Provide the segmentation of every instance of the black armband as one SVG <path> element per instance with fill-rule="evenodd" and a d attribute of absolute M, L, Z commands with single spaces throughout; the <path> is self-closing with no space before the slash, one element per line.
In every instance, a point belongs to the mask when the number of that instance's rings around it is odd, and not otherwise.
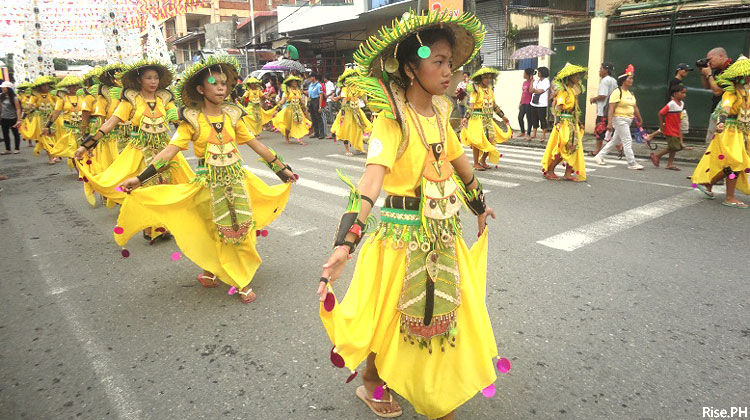
<path fill-rule="evenodd" d="M 364 195 L 360 194 L 361 199 L 367 202 L 371 205 L 371 209 L 373 209 L 375 206 L 374 201 L 370 198 Z"/>
<path fill-rule="evenodd" d="M 163 168 L 167 166 L 166 162 L 162 163 L 156 162 L 158 163 L 153 163 L 147 166 L 141 174 L 137 175 L 138 180 L 142 184 L 146 182 L 157 175 L 161 172 Z"/>
<path fill-rule="evenodd" d="M 723 124 L 725 124 L 726 121 L 728 116 L 727 114 L 722 113 L 718 118 L 718 123 Z"/>
<path fill-rule="evenodd" d="M 467 207 L 471 210 L 474 215 L 480 215 L 484 213 L 486 209 L 485 199 L 481 183 L 477 179 L 477 187 L 471 190 L 467 190 L 465 193 L 466 197 L 466 203 Z"/>
<path fill-rule="evenodd" d="M 336 171 L 341 180 L 346 183 L 350 190 L 350 194 L 346 211 L 342 216 L 334 238 L 333 248 L 344 245 L 349 246 L 349 254 L 352 254 L 366 232 L 366 224 L 358 220 L 361 209 L 361 200 L 364 199 L 372 205 L 373 201 L 368 197 L 361 195 L 357 188 L 345 174 L 339 170 Z M 349 241 L 345 238 L 349 232 L 356 236 L 354 241 Z"/>
<path fill-rule="evenodd" d="M 293 173 L 292 168 L 284 162 L 280 155 L 277 154 L 274 150 L 269 148 L 269 149 L 274 155 L 274 159 L 270 162 L 264 160 L 266 159 L 261 159 L 279 178 L 282 182 L 286 183 L 294 179 L 298 178 L 295 173 L 293 176 L 289 176 L 284 173 L 284 170 L 287 169 Z"/>
<path fill-rule="evenodd" d="M 94 136 L 89 134 L 83 140 L 81 144 L 81 146 L 85 147 L 88 151 L 94 148 L 98 142 L 98 141 L 94 139 Z"/>

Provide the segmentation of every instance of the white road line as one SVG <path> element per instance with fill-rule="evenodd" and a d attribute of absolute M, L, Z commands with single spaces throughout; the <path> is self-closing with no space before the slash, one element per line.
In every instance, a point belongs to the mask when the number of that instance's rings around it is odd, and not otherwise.
<path fill-rule="evenodd" d="M 692 187 L 683 185 L 677 185 L 671 184 L 646 181 L 635 179 L 630 179 L 626 178 L 616 177 L 602 175 L 596 174 L 598 175 L 592 175 L 592 177 L 599 178 L 616 180 L 623 181 L 639 183 L 651 185 L 661 186 L 668 187 L 683 189 L 692 189 Z"/>
<path fill-rule="evenodd" d="M 543 182 L 544 180 L 540 175 L 539 177 L 505 172 L 502 170 L 507 168 L 505 166 L 499 166 L 498 170 L 485 171 L 481 173 L 480 178 L 484 180 L 486 176 L 493 177 L 507 178 L 512 179 L 525 181 L 532 182 Z M 533 171 L 536 173 L 542 171 Z"/>
<path fill-rule="evenodd" d="M 498 149 L 503 154 L 507 153 L 512 156 L 515 154 L 521 154 L 538 156 L 540 160 L 544 153 L 544 149 L 541 149 L 529 147 L 505 146 L 501 145 Z M 604 160 L 610 163 L 600 167 L 615 167 L 611 165 L 627 165 L 627 161 L 623 160 L 618 160 L 615 155 L 608 155 Z M 595 164 L 592 157 L 587 155 L 583 157 L 587 163 Z M 509 151 L 508 148 L 512 148 Z"/>
<path fill-rule="evenodd" d="M 295 164 L 293 167 L 295 172 L 301 176 L 301 177 L 310 174 L 334 180 L 340 180 L 334 168 L 324 169 L 316 168 L 308 165 L 300 164 Z M 340 184 L 343 186 L 343 182 Z"/>
<path fill-rule="evenodd" d="M 282 213 L 277 219 L 268 226 L 269 231 L 279 231 L 288 236 L 294 237 L 317 230 L 318 227 L 305 224 L 296 219 L 294 219 L 286 213 Z"/>
<path fill-rule="evenodd" d="M 531 166 L 535 166 L 539 168 L 533 172 L 541 172 L 541 157 L 539 160 L 533 159 L 535 160 L 527 160 L 515 159 L 503 156 L 500 160 L 498 165 L 502 167 L 504 162 L 510 163 L 514 163 L 522 165 Z M 596 171 L 596 168 L 591 168 L 588 164 L 586 168 L 587 173 Z M 473 157 L 470 153 L 465 154 L 471 159 L 473 159 Z M 601 168 L 604 166 L 597 166 Z"/>
<path fill-rule="evenodd" d="M 671 197 L 660 200 L 614 215 L 560 234 L 538 241 L 539 244 L 552 248 L 570 252 L 615 234 L 634 227 L 685 207 L 704 201 L 704 196 L 694 191 L 687 191 Z"/>
<path fill-rule="evenodd" d="M 340 169 L 348 169 L 356 171 L 363 172 L 365 168 L 364 166 L 348 164 L 341 163 L 330 160 L 310 157 L 303 157 L 298 160 L 304 161 L 308 161 L 314 163 L 333 166 Z"/>
<path fill-rule="evenodd" d="M 301 178 L 297 181 L 297 185 L 314 190 L 341 197 L 349 197 L 349 190 L 344 188 L 315 181 L 303 178 Z M 245 168 L 252 171 L 256 175 L 271 179 L 279 180 L 276 174 L 269 170 L 257 168 L 251 168 L 245 165 Z M 381 206 L 385 203 L 381 197 L 375 202 L 376 206 Z"/>
<path fill-rule="evenodd" d="M 361 162 L 363 167 L 366 161 L 366 159 L 365 155 L 357 156 L 348 156 L 337 154 L 328 154 L 330 155 L 326 155 L 326 157 L 334 158 L 336 159 L 350 161 Z"/>

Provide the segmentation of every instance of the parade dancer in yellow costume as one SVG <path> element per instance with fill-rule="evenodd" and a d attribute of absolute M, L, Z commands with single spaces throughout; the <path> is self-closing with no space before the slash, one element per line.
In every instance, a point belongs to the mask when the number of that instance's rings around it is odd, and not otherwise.
<path fill-rule="evenodd" d="M 153 157 L 163 150 L 169 142 L 170 137 L 168 123 L 177 121 L 178 115 L 172 93 L 165 89 L 171 82 L 173 72 L 159 62 L 143 60 L 126 67 L 122 73 L 121 80 L 124 88 L 121 92 L 120 101 L 112 116 L 104 122 L 96 133 L 88 137 L 85 142 L 76 152 L 76 158 L 82 159 L 87 149 L 92 150 L 101 139 L 122 123 L 127 125 L 119 128 L 132 130 L 128 144 L 113 163 L 105 170 L 97 175 L 90 173 L 85 165 L 78 165 L 85 181 L 89 182 L 94 190 L 108 199 L 110 203 L 122 203 L 126 194 L 118 189 L 118 185 L 124 180 L 138 174 L 153 161 Z M 150 185 L 166 183 L 176 184 L 189 182 L 195 176 L 181 153 L 177 154 L 169 165 L 168 169 L 149 181 Z M 156 236 L 146 232 L 145 236 Z"/>
<path fill-rule="evenodd" d="M 308 134 L 311 126 L 311 122 L 307 117 L 304 111 L 306 106 L 304 100 L 300 87 L 302 79 L 296 76 L 289 76 L 284 80 L 283 85 L 287 87 L 282 99 L 277 106 L 280 110 L 274 117 L 272 121 L 275 128 L 279 130 L 285 137 L 286 142 L 290 143 L 290 137 L 297 139 L 298 143 L 302 145 L 307 145 L 301 139 Z"/>
<path fill-rule="evenodd" d="M 50 115 L 42 131 L 42 136 L 51 134 L 51 128 L 61 115 L 60 120 L 62 124 L 57 124 L 57 129 L 54 131 L 55 139 L 54 145 L 47 151 L 53 156 L 60 158 L 72 158 L 77 147 L 78 147 L 77 140 L 80 136 L 81 122 L 81 115 L 83 103 L 83 98 L 77 95 L 82 83 L 80 78 L 73 76 L 66 76 L 63 80 L 56 85 L 57 93 L 56 91 L 57 98 L 54 111 Z"/>
<path fill-rule="evenodd" d="M 337 140 L 343 141 L 346 155 L 352 155 L 349 146 L 350 145 L 362 153 L 366 152 L 364 145 L 364 139 L 365 135 L 369 135 L 372 130 L 372 125 L 359 105 L 360 99 L 364 99 L 362 95 L 358 95 L 356 89 L 350 89 L 345 86 L 346 82 L 350 77 L 359 75 L 358 71 L 354 69 L 348 69 L 338 78 L 337 84 L 342 87 L 341 98 L 341 108 L 331 128 L 331 133 L 336 135 Z"/>
<path fill-rule="evenodd" d="M 38 133 L 33 132 L 34 127 L 32 123 L 32 113 L 33 107 L 31 104 L 31 100 L 33 96 L 30 89 L 31 83 L 26 82 L 18 85 L 17 87 L 19 100 L 22 108 L 22 120 L 21 125 L 19 128 L 19 133 L 23 139 L 27 139 L 29 148 L 34 146 L 33 142 L 36 137 L 38 137 Z"/>
<path fill-rule="evenodd" d="M 98 78 L 100 83 L 97 98 L 97 103 L 93 115 L 100 119 L 102 124 L 113 116 L 119 104 L 123 89 L 120 81 L 117 75 L 121 73 L 125 67 L 123 64 L 118 63 L 104 66 Z M 115 159 L 125 148 L 129 142 L 131 131 L 131 121 L 122 121 L 103 138 L 99 143 L 104 142 L 105 145 L 110 142 L 114 143 L 116 152 L 114 156 Z"/>
<path fill-rule="evenodd" d="M 242 118 L 249 131 L 256 137 L 260 135 L 263 130 L 263 126 L 273 119 L 277 107 L 266 110 L 263 109 L 262 104 L 263 98 L 262 82 L 258 79 L 254 77 L 249 77 L 242 82 L 246 89 L 243 99 L 248 102 L 244 107 L 247 114 Z"/>
<path fill-rule="evenodd" d="M 144 227 L 156 223 L 164 223 L 173 235 L 182 252 L 204 270 L 197 280 L 206 288 L 218 286 L 220 280 L 231 286 L 240 296 L 242 303 L 251 303 L 256 297 L 249 284 L 262 261 L 256 250 L 256 231 L 273 221 L 283 210 L 287 202 L 291 184 L 295 179 L 295 175 L 279 156 L 259 142 L 248 130 L 242 119 L 243 111 L 239 106 L 225 102 L 227 95 L 233 90 L 238 65 L 235 59 L 227 57 L 210 57 L 188 69 L 177 88 L 177 95 L 184 104 L 180 124 L 170 143 L 139 176 L 123 181 L 122 189 L 131 193 L 123 203 L 114 237 L 119 245 L 124 245 L 133 234 Z M 164 170 L 164 164 L 182 150 L 186 150 L 192 141 L 196 156 L 201 157 L 196 177 L 189 184 L 165 185 L 137 188 L 143 182 Z M 284 184 L 269 186 L 245 168 L 238 149 L 240 144 L 247 144 L 275 171 Z"/>
<path fill-rule="evenodd" d="M 543 177 L 550 180 L 557 180 L 561 179 L 555 174 L 555 168 L 560 162 L 565 161 L 565 172 L 564 179 L 575 182 L 586 181 L 586 172 L 582 142 L 584 128 L 580 124 L 581 111 L 578 102 L 578 96 L 585 91 L 582 80 L 587 68 L 568 63 L 555 76 L 553 84 L 556 94 L 554 101 L 555 105 L 553 113 L 555 117 L 555 124 L 548 141 L 542 160 Z"/>
<path fill-rule="evenodd" d="M 750 146 L 750 58 L 741 57 L 718 77 L 717 82 L 725 91 L 721 99 L 716 134 L 695 170 L 692 178 L 693 186 L 699 188 L 710 200 L 715 198 L 712 188 L 715 184 L 726 177 L 726 197 L 722 204 L 729 207 L 748 209 L 748 205 L 735 197 L 735 189 L 750 195 L 750 184 L 747 177 L 750 172 L 750 158 L 747 153 Z"/>
<path fill-rule="evenodd" d="M 496 375 L 492 359 L 497 356 L 497 348 L 485 302 L 488 241 L 486 219 L 496 215 L 484 202 L 483 191 L 449 121 L 452 104 L 445 96 L 452 73 L 478 53 L 486 31 L 474 14 L 453 15 L 448 11 L 434 11 L 422 16 L 410 14 L 379 31 L 355 52 L 355 60 L 367 77 L 354 78 L 350 85 L 367 91 L 369 106 L 380 111 L 371 135 L 365 172 L 357 186 L 348 181 L 351 192 L 348 206 L 334 238 L 334 252 L 324 266 L 317 292 L 321 300 L 320 315 L 333 346 L 330 359 L 336 366 L 349 368 L 353 380 L 357 366 L 366 359 L 362 385 L 355 393 L 378 417 L 395 417 L 403 413 L 391 391 L 405 397 L 418 412 L 431 418 L 453 419 L 453 411 L 481 391 L 487 396 L 494 395 Z M 382 187 L 388 195 L 380 212 L 381 222 L 362 247 L 347 294 L 338 304 L 330 284 L 338 278 L 369 224 L 366 220 Z M 479 239 L 470 249 L 463 240 L 458 211 L 464 203 L 478 218 Z"/>
<path fill-rule="evenodd" d="M 59 160 L 49 153 L 55 143 L 55 139 L 54 135 L 49 134 L 42 134 L 43 126 L 55 108 L 56 103 L 56 99 L 51 93 L 52 86 L 58 81 L 52 76 L 39 76 L 31 85 L 32 93 L 32 97 L 29 101 L 29 106 L 31 110 L 31 118 L 27 133 L 31 133 L 29 137 L 37 142 L 34 152 L 37 156 L 42 149 L 47 152 L 49 160 L 48 164 L 54 164 Z M 58 121 L 57 129 L 61 127 L 62 120 Z"/>
<path fill-rule="evenodd" d="M 503 112 L 495 102 L 494 87 L 495 80 L 499 72 L 491 68 L 481 68 L 470 77 L 472 81 L 469 87 L 471 108 L 462 119 L 461 142 L 472 147 L 474 162 L 474 170 L 483 171 L 490 168 L 486 161 L 488 157 L 493 165 L 498 163 L 500 155 L 495 145 L 505 142 L 512 134 L 509 123 Z M 493 118 L 495 113 L 502 118 L 504 127 L 500 127 Z"/>

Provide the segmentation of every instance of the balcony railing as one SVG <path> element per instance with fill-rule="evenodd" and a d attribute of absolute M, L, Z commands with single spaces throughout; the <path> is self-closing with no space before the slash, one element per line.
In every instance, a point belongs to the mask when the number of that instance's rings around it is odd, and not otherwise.
<path fill-rule="evenodd" d="M 368 10 L 371 10 L 390 5 L 403 2 L 405 0 L 367 0 L 368 2 Z"/>
<path fill-rule="evenodd" d="M 511 0 L 510 8 L 520 9 L 527 8 L 539 8 L 559 10 L 564 11 L 585 12 L 589 11 L 587 5 L 588 1 L 584 0 Z"/>

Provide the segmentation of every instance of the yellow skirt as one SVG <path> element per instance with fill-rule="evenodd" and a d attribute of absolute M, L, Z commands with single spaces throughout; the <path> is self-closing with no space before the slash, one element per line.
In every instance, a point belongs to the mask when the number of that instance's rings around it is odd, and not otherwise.
<path fill-rule="evenodd" d="M 113 207 L 115 202 L 121 205 L 127 194 L 116 189 L 125 179 L 137 176 L 145 169 L 146 165 L 142 151 L 129 144 L 107 169 L 98 174 L 94 174 L 86 165 L 78 165 L 79 174 L 90 186 L 93 190 L 108 199 L 108 207 Z M 171 161 L 174 162 L 168 171 L 171 175 L 171 184 L 177 184 L 188 183 L 195 176 L 181 152 Z"/>
<path fill-rule="evenodd" d="M 553 160 L 555 160 L 557 156 L 561 156 L 564 162 L 573 169 L 573 173 L 582 181 L 586 179 L 586 169 L 582 142 L 583 134 L 583 130 L 578 130 L 578 138 L 574 140 L 577 142 L 578 146 L 574 153 L 569 153 L 566 147 L 569 140 L 573 122 L 565 118 L 559 125 L 555 125 L 551 133 L 546 146 L 545 152 L 541 161 L 544 172 L 548 172 Z"/>
<path fill-rule="evenodd" d="M 272 119 L 274 127 L 284 134 L 288 131 L 290 131 L 289 136 L 293 138 L 300 139 L 308 134 L 312 124 L 303 113 L 301 122 L 297 123 L 293 121 L 293 119 L 291 107 L 286 107 L 278 112 Z"/>
<path fill-rule="evenodd" d="M 19 128 L 19 133 L 24 139 L 31 140 L 38 140 L 41 130 L 40 117 L 37 115 L 25 118 Z"/>
<path fill-rule="evenodd" d="M 750 194 L 750 184 L 748 180 L 748 171 L 750 167 L 750 162 L 743 133 L 739 130 L 736 125 L 729 123 L 722 133 L 718 133 L 712 141 L 701 159 L 692 176 L 692 182 L 696 184 L 710 184 L 712 179 L 726 168 L 730 168 L 734 172 L 739 172 L 738 176 L 736 189 L 746 194 Z"/>
<path fill-rule="evenodd" d="M 226 244 L 220 239 L 213 219 L 210 190 L 197 182 L 175 185 L 161 185 L 139 188 L 131 192 L 125 200 L 116 224 L 124 230 L 121 234 L 114 233 L 115 241 L 123 247 L 131 237 L 139 231 L 150 226 L 164 225 L 170 231 L 183 254 L 201 268 L 211 272 L 226 284 L 242 289 L 249 284 L 261 263 L 261 259 L 256 250 L 256 234 L 252 230 L 241 245 Z M 249 171 L 245 171 L 245 185 L 248 192 L 256 229 L 261 229 L 271 223 L 283 210 L 288 200 L 291 184 L 269 186 Z"/>
<path fill-rule="evenodd" d="M 352 112 L 350 107 L 345 110 L 342 109 L 337 115 L 331 129 L 331 133 L 336 135 L 337 140 L 347 141 L 356 149 L 364 153 L 365 151 L 363 138 L 365 134 L 369 134 L 372 130 L 372 124 L 367 118 L 364 112 L 360 109 L 357 110 L 360 119 L 364 125 L 364 129 L 358 125 Z"/>
<path fill-rule="evenodd" d="M 57 131 L 57 135 L 53 146 L 47 151 L 52 155 L 58 157 L 73 158 L 75 152 L 78 147 L 78 144 L 74 134 L 71 130 L 63 127 L 62 129 Z"/>
<path fill-rule="evenodd" d="M 273 119 L 276 109 L 275 107 L 267 110 L 260 108 L 260 120 L 256 120 L 252 111 L 252 107 L 248 106 L 246 109 L 247 115 L 243 116 L 243 121 L 246 125 L 248 129 L 251 133 L 256 136 L 260 134 L 263 130 L 263 126 Z"/>
<path fill-rule="evenodd" d="M 509 139 L 512 133 L 511 127 L 507 126 L 504 132 L 493 119 L 491 123 L 494 134 L 494 141 L 489 139 L 483 125 L 482 117 L 478 115 L 472 115 L 469 120 L 466 127 L 462 128 L 460 135 L 460 140 L 464 145 L 471 146 L 485 153 L 489 153 L 488 158 L 491 163 L 495 164 L 499 162 L 499 153 L 496 148 L 496 144 L 500 144 Z"/>
<path fill-rule="evenodd" d="M 455 246 L 460 278 L 460 305 L 457 310 L 457 331 L 455 347 L 446 346 L 445 351 L 440 351 L 440 345 L 434 345 L 432 354 L 416 345 L 405 341 L 400 331 L 400 315 L 397 308 L 406 268 L 406 249 L 393 249 L 391 240 L 375 240 L 371 236 L 361 249 L 352 281 L 343 300 L 327 313 L 321 304 L 320 315 L 327 332 L 339 355 L 343 357 L 346 367 L 353 371 L 372 352 L 376 353 L 375 364 L 381 377 L 391 389 L 409 401 L 417 412 L 432 418 L 445 416 L 495 382 L 496 374 L 492 359 L 497 357 L 497 348 L 486 306 L 486 283 L 488 236 L 487 229 L 470 250 L 461 237 L 457 237 Z"/>

